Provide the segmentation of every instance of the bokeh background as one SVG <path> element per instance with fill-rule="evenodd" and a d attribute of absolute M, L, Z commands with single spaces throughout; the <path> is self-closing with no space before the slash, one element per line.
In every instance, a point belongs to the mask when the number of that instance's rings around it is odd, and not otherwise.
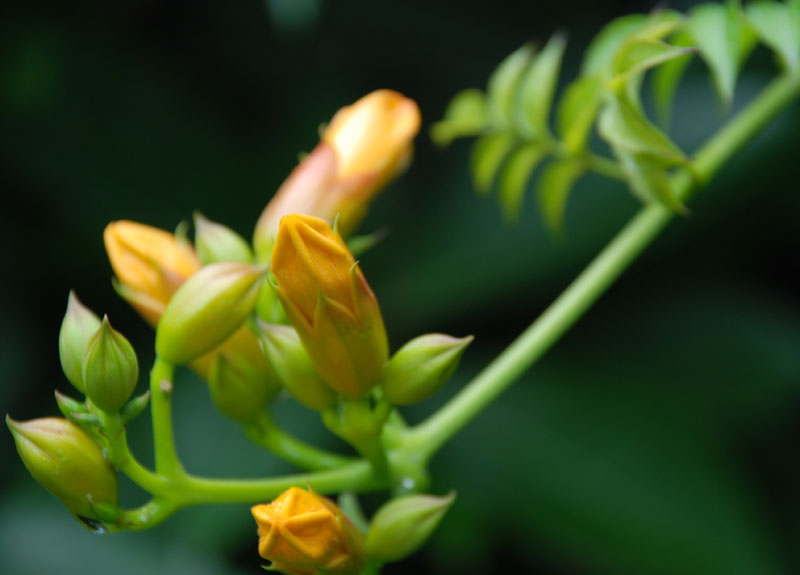
<path fill-rule="evenodd" d="M 57 413 L 52 389 L 70 392 L 57 357 L 57 336 L 69 288 L 133 340 L 145 371 L 152 358 L 152 332 L 113 292 L 100 234 L 108 221 L 128 218 L 171 229 L 196 209 L 249 237 L 259 212 L 335 110 L 376 88 L 391 87 L 418 100 L 425 122 L 412 168 L 377 200 L 362 230 L 390 227 L 388 239 L 362 258 L 362 266 L 382 304 L 393 347 L 430 330 L 477 337 L 450 387 L 406 416 L 418 420 L 463 385 L 532 320 L 639 207 L 623 186 L 590 176 L 579 183 L 569 204 L 564 238 L 547 235 L 529 195 L 518 226 L 505 224 L 495 203 L 475 196 L 467 172 L 469 144 L 461 142 L 444 151 L 432 146 L 426 131 L 458 89 L 482 86 L 498 61 L 527 40 L 543 43 L 558 28 L 569 32 L 564 78 L 573 77 L 587 42 L 603 23 L 624 13 L 651 10 L 653 2 L 568 0 L 556 2 L 247 0 L 238 2 L 123 0 L 116 2 L 6 1 L 0 9 L 0 247 L 2 254 L 0 345 L 0 411 L 21 420 Z M 788 573 L 800 571 L 800 418 L 800 230 L 800 105 L 794 105 L 745 148 L 670 228 L 553 350 L 444 449 L 433 462 L 434 492 L 458 491 L 457 502 L 425 550 L 386 573 Z M 189 508 L 149 532 L 103 536 L 89 534 L 31 479 L 15 453 L 9 433 L 0 430 L 0 562 L 4 573 L 260 573 L 254 524 L 245 505 Z M 287 472 L 289 467 L 247 443 L 239 429 L 212 409 L 202 382 L 185 373 L 177 381 L 175 413 L 179 451 L 190 471 L 211 476 L 258 476 Z M 679 92 L 673 128 L 674 139 L 691 152 L 725 119 L 703 68 L 695 63 Z M 286 399 L 274 407 L 284 425 L 311 441 L 337 447 L 312 415 Z M 761 48 L 751 58 L 736 90 L 737 109 L 776 73 L 771 56 Z M 148 415 L 131 423 L 132 447 L 146 462 L 151 458 Z M 124 500 L 135 505 L 145 497 L 125 483 Z"/>

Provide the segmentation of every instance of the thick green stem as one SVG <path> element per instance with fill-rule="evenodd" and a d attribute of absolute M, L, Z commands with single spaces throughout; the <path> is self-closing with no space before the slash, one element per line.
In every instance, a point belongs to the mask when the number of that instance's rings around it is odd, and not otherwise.
<path fill-rule="evenodd" d="M 150 379 L 151 407 L 156 472 L 165 477 L 181 476 L 184 472 L 176 452 L 172 426 L 171 405 L 171 398 L 173 390 L 173 382 L 174 366 L 162 359 L 157 357 L 152 370 Z"/>
<path fill-rule="evenodd" d="M 429 457 L 532 365 L 587 311 L 671 220 L 675 213 L 659 204 L 649 204 L 642 209 L 534 323 L 462 390 L 436 413 L 407 433 L 406 444 Z M 781 110 L 800 94 L 800 87 L 796 78 L 782 77 L 775 80 L 739 114 L 710 139 L 696 154 L 691 177 L 685 172 L 676 175 L 672 182 L 675 193 L 681 199 L 686 199 L 696 183 L 706 183 L 726 160 L 743 146 Z"/>
<path fill-rule="evenodd" d="M 245 431 L 248 437 L 257 444 L 272 452 L 286 461 L 302 469 L 313 470 L 335 469 L 356 461 L 354 458 L 340 455 L 323 450 L 310 445 L 290 435 L 275 425 L 269 414 L 265 413 L 254 422 L 245 426 Z"/>

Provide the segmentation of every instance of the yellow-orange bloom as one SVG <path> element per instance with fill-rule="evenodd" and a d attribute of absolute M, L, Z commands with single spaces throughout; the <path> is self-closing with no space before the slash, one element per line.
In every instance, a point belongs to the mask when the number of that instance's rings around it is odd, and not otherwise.
<path fill-rule="evenodd" d="M 251 510 L 258 525 L 259 542 L 258 547 L 260 556 L 271 561 L 274 568 L 285 573 L 300 575 L 312 575 L 326 573 L 345 575 L 356 575 L 361 572 L 364 560 L 362 535 L 333 502 L 314 493 L 293 486 L 269 504 L 255 505 Z"/>
<path fill-rule="evenodd" d="M 172 295 L 184 281 L 200 268 L 200 264 L 194 251 L 188 242 L 181 242 L 173 234 L 157 228 L 130 221 L 117 221 L 109 224 L 104 230 L 104 241 L 111 265 L 119 281 L 119 292 L 152 326 L 156 325 Z"/>
<path fill-rule="evenodd" d="M 392 90 L 377 90 L 337 112 L 323 135 L 321 142 L 293 171 L 264 210 L 257 224 L 254 243 L 258 254 L 264 259 L 268 257 L 282 217 L 293 212 L 317 216 L 330 222 L 338 215 L 340 231 L 346 235 L 356 227 L 366 212 L 367 206 L 377 192 L 406 167 L 413 153 L 412 141 L 420 129 L 421 117 L 416 102 Z"/>
<path fill-rule="evenodd" d="M 324 381 L 333 389 L 346 397 L 357 398 L 365 396 L 379 380 L 388 357 L 388 342 L 378 303 L 363 274 L 340 236 L 323 220 L 308 215 L 292 214 L 282 219 L 271 262 L 271 269 L 277 284 L 274 288 L 289 319 L 295 327 L 308 354 Z"/>

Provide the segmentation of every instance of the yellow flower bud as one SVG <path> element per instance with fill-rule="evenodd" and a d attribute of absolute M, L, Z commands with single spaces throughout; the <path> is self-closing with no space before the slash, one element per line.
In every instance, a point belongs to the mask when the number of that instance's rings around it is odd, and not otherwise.
<path fill-rule="evenodd" d="M 116 507 L 118 495 L 117 479 L 114 469 L 104 457 L 101 447 L 88 435 L 74 424 L 64 419 L 50 417 L 21 422 L 15 421 L 7 416 L 6 421 L 14 437 L 19 455 L 32 476 L 48 491 L 59 498 L 72 513 L 84 519 L 102 519 L 103 510 Z"/>
<path fill-rule="evenodd" d="M 153 227 L 130 221 L 117 221 L 109 224 L 104 231 L 104 241 L 111 265 L 118 280 L 120 294 L 153 326 L 157 325 L 159 319 L 172 295 L 184 281 L 200 268 L 198 259 L 190 245 L 177 239 L 174 234 Z"/>
<path fill-rule="evenodd" d="M 274 287 L 288 318 L 295 327 L 308 354 L 322 378 L 332 389 L 349 398 L 364 397 L 378 381 L 388 358 L 388 342 L 378 303 L 356 262 L 339 235 L 321 219 L 299 214 L 283 217 L 272 257 L 271 270 L 277 283 Z"/>
<path fill-rule="evenodd" d="M 325 573 L 344 575 L 358 575 L 361 571 L 364 560 L 362 535 L 333 502 L 312 492 L 292 486 L 269 504 L 256 505 L 251 510 L 258 525 L 259 542 L 258 547 L 260 556 L 271 561 L 275 569 L 285 573 L 300 575 L 313 575 Z"/>
<path fill-rule="evenodd" d="M 419 109 L 414 101 L 392 90 L 377 90 L 337 112 L 323 135 L 321 142 L 294 170 L 280 188 L 261 215 L 256 229 L 254 241 L 257 253 L 263 261 L 268 259 L 282 217 L 291 213 L 303 213 L 331 221 L 338 215 L 340 231 L 347 236 L 358 225 L 374 195 L 407 166 L 413 153 L 412 142 L 419 130 L 421 121 Z"/>

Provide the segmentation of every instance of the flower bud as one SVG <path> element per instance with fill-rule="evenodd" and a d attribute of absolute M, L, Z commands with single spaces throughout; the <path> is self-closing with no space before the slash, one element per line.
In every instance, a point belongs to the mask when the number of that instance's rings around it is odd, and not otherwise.
<path fill-rule="evenodd" d="M 21 422 L 15 421 L 7 416 L 6 421 L 14 438 L 19 455 L 32 476 L 48 491 L 59 498 L 73 514 L 86 519 L 103 519 L 107 514 L 97 512 L 101 508 L 111 506 L 116 508 L 118 497 L 117 479 L 114 469 L 105 458 L 99 445 L 88 435 L 74 424 L 59 418 L 44 418 Z"/>
<path fill-rule="evenodd" d="M 198 259 L 190 245 L 168 232 L 149 226 L 129 221 L 111 222 L 104 230 L 104 241 L 111 265 L 118 279 L 117 291 L 152 325 L 156 326 L 163 311 L 173 294 L 183 282 L 201 268 Z"/>
<path fill-rule="evenodd" d="M 375 514 L 366 537 L 366 551 L 369 558 L 387 562 L 396 561 L 411 554 L 424 544 L 436 528 L 455 499 L 453 493 L 443 497 L 427 495 L 409 495 L 396 498 L 383 505 Z"/>
<path fill-rule="evenodd" d="M 221 262 L 205 266 L 182 285 L 169 302 L 158 324 L 156 334 L 156 351 L 159 356 L 174 364 L 185 364 L 210 351 L 231 336 L 253 311 L 266 270 L 236 262 Z"/>
<path fill-rule="evenodd" d="M 122 408 L 132 394 L 138 380 L 138 362 L 134 349 L 124 336 L 112 328 L 105 315 L 100 327 L 90 340 L 83 364 L 83 377 L 86 394 L 96 406 L 107 412 L 115 412 Z"/>
<path fill-rule="evenodd" d="M 288 574 L 309 575 L 324 573 L 347 575 L 359 575 L 364 563 L 362 535 L 333 502 L 312 492 L 292 486 L 271 503 L 254 506 L 251 510 L 258 525 L 259 542 L 258 547 L 260 556 L 271 561 L 274 569 Z"/>
<path fill-rule="evenodd" d="M 379 380 L 388 356 L 388 342 L 378 303 L 356 262 L 341 238 L 322 219 L 299 214 L 293 214 L 283 218 L 273 254 L 271 269 L 277 283 L 274 287 L 289 320 L 294 325 L 307 352 L 322 378 L 332 389 L 349 398 L 363 398 Z"/>
<path fill-rule="evenodd" d="M 262 334 L 262 344 L 267 355 L 276 372 L 283 387 L 296 399 L 305 406 L 317 411 L 324 411 L 337 403 L 337 394 L 323 382 L 305 350 L 295 329 L 290 326 L 259 323 Z"/>
<path fill-rule="evenodd" d="M 454 372 L 464 350 L 472 341 L 474 337 L 457 338 L 441 334 L 428 334 L 413 339 L 396 352 L 387 364 L 382 385 L 385 399 L 395 405 L 409 405 L 426 399 L 447 382 Z"/>
<path fill-rule="evenodd" d="M 100 319 L 88 308 L 80 302 L 74 292 L 70 290 L 67 309 L 61 327 L 59 335 L 59 349 L 60 359 L 63 371 L 69 382 L 84 394 L 85 390 L 82 371 L 83 361 L 90 340 L 100 326 Z"/>
<path fill-rule="evenodd" d="M 280 188 L 262 214 L 256 228 L 254 243 L 259 258 L 264 261 L 268 260 L 282 217 L 291 213 L 303 213 L 331 221 L 338 215 L 341 232 L 348 235 L 358 224 L 366 212 L 367 206 L 377 192 L 408 165 L 412 154 L 412 142 L 420 127 L 420 115 L 417 103 L 392 90 L 377 90 L 337 112 L 323 135 L 321 142 L 294 170 Z"/>
<path fill-rule="evenodd" d="M 280 389 L 279 379 L 260 346 L 258 340 L 247 327 L 243 326 L 213 353 L 214 358 L 208 377 L 209 391 L 213 402 L 224 415 L 238 422 L 247 422 L 253 420 L 263 410 L 267 403 Z"/>
<path fill-rule="evenodd" d="M 200 212 L 195 212 L 194 216 L 195 230 L 195 248 L 200 262 L 204 265 L 216 262 L 228 261 L 246 263 L 252 263 L 252 253 L 249 245 L 241 236 L 226 226 L 207 219 Z"/>

